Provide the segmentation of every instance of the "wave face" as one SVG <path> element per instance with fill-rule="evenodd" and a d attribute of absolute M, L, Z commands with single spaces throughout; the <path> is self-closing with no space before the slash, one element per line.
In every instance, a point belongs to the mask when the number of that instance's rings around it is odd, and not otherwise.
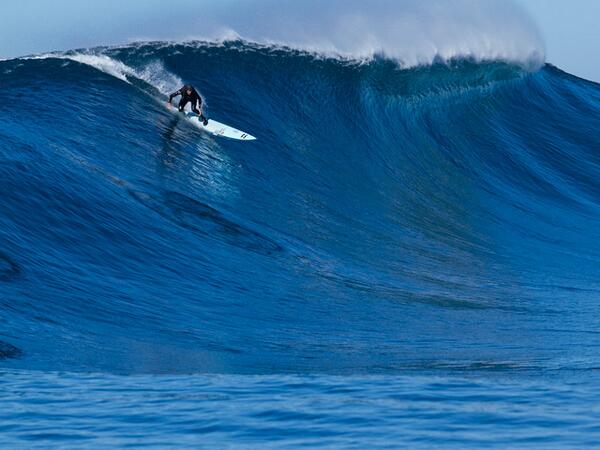
<path fill-rule="evenodd" d="M 600 87 L 547 66 L 533 73 L 503 62 L 478 63 L 464 59 L 404 71 L 385 57 L 362 63 L 325 58 L 289 49 L 234 42 L 220 43 L 150 43 L 0 62 L 0 289 L 2 365 L 25 369 L 154 373 L 317 373 L 340 374 L 461 371 L 566 372 L 597 368 L 600 263 Z M 254 134 L 259 140 L 245 143 L 212 138 L 164 108 L 164 95 L 184 81 L 195 84 L 205 96 L 208 116 Z"/>

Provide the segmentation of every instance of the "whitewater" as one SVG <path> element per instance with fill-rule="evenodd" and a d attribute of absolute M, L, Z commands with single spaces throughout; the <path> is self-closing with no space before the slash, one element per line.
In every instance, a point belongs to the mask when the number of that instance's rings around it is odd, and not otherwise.
<path fill-rule="evenodd" d="M 315 20 L 296 3 L 260 1 L 225 21 L 229 2 L 205 12 L 213 29 L 194 36 L 43 53 L 0 61 L 0 397 L 0 446 L 36 448 L 173 447 L 297 448 L 591 447 L 599 441 L 598 404 L 600 265 L 600 86 L 573 76 L 546 62 L 543 42 L 527 17 L 511 4 L 489 1 L 484 9 L 466 0 L 452 3 L 375 2 L 370 6 L 351 2 L 341 18 L 333 14 L 342 2 L 328 2 Z M 254 134 L 258 141 L 240 143 L 207 135 L 164 108 L 167 94 L 190 82 L 202 91 L 208 116 Z"/>

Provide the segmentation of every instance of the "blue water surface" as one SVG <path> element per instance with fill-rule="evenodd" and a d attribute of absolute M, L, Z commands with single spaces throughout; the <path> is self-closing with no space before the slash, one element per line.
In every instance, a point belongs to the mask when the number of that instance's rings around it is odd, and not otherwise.
<path fill-rule="evenodd" d="M 237 41 L 225 43 L 150 43 L 63 53 L 0 62 L 0 442 L 5 447 L 341 447 L 345 448 L 434 447 L 594 447 L 600 439 L 597 385 L 600 356 L 600 87 L 548 65 L 533 72 L 504 63 L 460 61 L 406 70 L 385 59 L 359 63 Z M 166 95 L 185 82 L 193 83 L 204 94 L 206 115 L 257 136 L 257 142 L 238 142 L 210 136 L 165 108 Z"/>

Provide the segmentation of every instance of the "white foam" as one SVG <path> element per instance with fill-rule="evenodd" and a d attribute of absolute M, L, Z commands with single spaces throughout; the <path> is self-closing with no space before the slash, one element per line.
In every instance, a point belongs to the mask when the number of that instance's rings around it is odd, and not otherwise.
<path fill-rule="evenodd" d="M 131 8 L 128 2 L 114 2 L 109 11 L 82 6 L 78 20 L 59 27 L 26 27 L 27 35 L 12 37 L 31 51 L 49 48 L 78 48 L 99 45 L 119 45 L 137 38 L 156 41 L 171 40 L 178 41 L 196 39 L 213 41 L 242 38 L 248 41 L 266 44 L 272 43 L 324 54 L 360 59 L 381 55 L 396 59 L 404 68 L 457 58 L 471 58 L 478 61 L 491 60 L 504 60 L 525 65 L 540 65 L 545 60 L 545 48 L 539 32 L 527 14 L 511 0 L 204 0 L 182 0 L 176 9 L 170 2 L 151 1 L 143 8 Z M 49 11 L 55 3 L 51 1 L 45 8 Z"/>
<path fill-rule="evenodd" d="M 136 72 L 136 76 L 153 86 L 161 92 L 166 95 L 180 88 L 184 83 L 182 79 L 167 70 L 162 63 L 158 61 L 154 61 Z"/>
<path fill-rule="evenodd" d="M 130 84 L 130 78 L 135 78 L 144 81 L 154 87 L 163 94 L 167 94 L 174 91 L 179 88 L 184 84 L 181 79 L 167 70 L 161 62 L 157 61 L 153 62 L 139 69 L 133 68 L 115 59 L 103 54 L 94 54 L 89 52 L 79 53 L 68 52 L 66 53 L 50 53 L 23 58 L 21 59 L 61 59 L 73 61 L 90 66 Z"/>
<path fill-rule="evenodd" d="M 57 57 L 71 60 L 91 66 L 126 82 L 130 82 L 127 78 L 128 76 L 137 77 L 137 74 L 135 70 L 127 65 L 105 55 L 84 54 L 81 53 L 77 54 L 70 54 L 58 56 Z"/>
<path fill-rule="evenodd" d="M 69 60 L 88 65 L 113 76 L 125 82 L 130 83 L 126 76 L 135 76 L 135 70 L 132 68 L 124 64 L 105 55 L 86 53 L 46 53 L 38 55 L 24 57 L 18 59 L 31 60 L 58 59 Z"/>
<path fill-rule="evenodd" d="M 188 9 L 189 18 L 181 17 L 181 29 L 192 29 L 200 31 L 195 37 L 213 40 L 240 38 L 254 42 L 281 45 L 323 54 L 363 60 L 381 55 L 397 60 L 404 68 L 430 64 L 438 60 L 447 61 L 458 58 L 468 58 L 476 61 L 501 60 L 528 66 L 539 66 L 545 61 L 545 47 L 538 29 L 525 12 L 510 0 L 305 0 L 301 1 L 279 0 L 250 0 L 243 2 L 223 0 L 217 4 Z M 195 25 L 198 15 L 202 15 L 202 27 Z"/>
<path fill-rule="evenodd" d="M 305 0 L 301 1 L 281 0 L 248 0 L 244 2 L 222 0 L 215 3 L 198 5 L 190 2 L 185 9 L 172 11 L 182 35 L 175 36 L 162 30 L 156 30 L 155 37 L 173 42 L 196 39 L 217 43 L 240 38 L 255 43 L 290 47 L 323 55 L 362 60 L 383 56 L 396 60 L 403 67 L 412 67 L 456 59 L 466 58 L 478 61 L 501 60 L 536 69 L 545 62 L 545 48 L 539 32 L 526 13 L 510 0 Z M 181 81 L 158 65 L 154 65 L 146 70 L 135 70 L 104 55 L 82 53 L 78 54 L 65 53 L 62 57 L 88 64 L 126 81 L 128 76 L 135 76 L 151 83 L 164 93 L 172 89 Z M 131 40 L 131 35 L 120 40 Z"/>

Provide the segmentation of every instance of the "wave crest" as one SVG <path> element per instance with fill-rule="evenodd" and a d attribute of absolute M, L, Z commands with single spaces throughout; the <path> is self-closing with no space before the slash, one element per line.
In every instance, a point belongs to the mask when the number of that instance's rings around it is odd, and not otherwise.
<path fill-rule="evenodd" d="M 365 59 L 380 55 L 396 60 L 404 67 L 413 67 L 457 59 L 472 59 L 478 62 L 500 60 L 538 69 L 545 61 L 545 48 L 539 32 L 525 12 L 510 1 L 488 0 L 431 0 L 427 2 L 411 0 L 374 0 L 369 2 L 340 0 L 309 0 L 302 2 L 283 2 L 279 0 L 256 0 L 242 5 L 215 8 L 209 12 L 210 33 L 201 37 L 211 39 L 220 38 L 228 40 L 234 37 L 260 43 L 277 44 L 314 52 L 360 59 Z"/>
<path fill-rule="evenodd" d="M 363 60 L 381 56 L 395 60 L 403 69 L 460 59 L 469 59 L 476 62 L 499 61 L 514 63 L 531 70 L 539 69 L 545 61 L 545 47 L 539 31 L 525 11 L 510 0 L 372 0 L 368 2 L 353 0 L 306 0 L 302 2 L 275 0 L 250 0 L 243 2 L 224 0 L 220 2 L 188 2 L 187 6 L 168 12 L 167 17 L 155 25 L 153 20 L 147 20 L 142 34 L 131 35 L 131 17 L 118 9 L 110 14 L 114 29 L 109 28 L 94 36 L 88 32 L 100 18 L 87 17 L 84 26 L 77 22 L 77 28 L 64 28 L 61 49 L 91 47 L 93 43 L 105 45 L 122 45 L 126 42 L 161 41 L 187 42 L 192 41 L 219 42 L 237 40 L 260 44 L 283 46 L 324 55 Z M 40 41 L 34 51 L 48 51 L 48 40 L 41 35 L 28 36 L 27 40 L 33 42 Z M 146 17 L 160 15 L 165 17 L 165 6 L 149 6 L 140 14 Z M 164 27 L 165 20 L 178 26 Z M 105 61 L 95 60 L 94 65 L 103 65 Z"/>

